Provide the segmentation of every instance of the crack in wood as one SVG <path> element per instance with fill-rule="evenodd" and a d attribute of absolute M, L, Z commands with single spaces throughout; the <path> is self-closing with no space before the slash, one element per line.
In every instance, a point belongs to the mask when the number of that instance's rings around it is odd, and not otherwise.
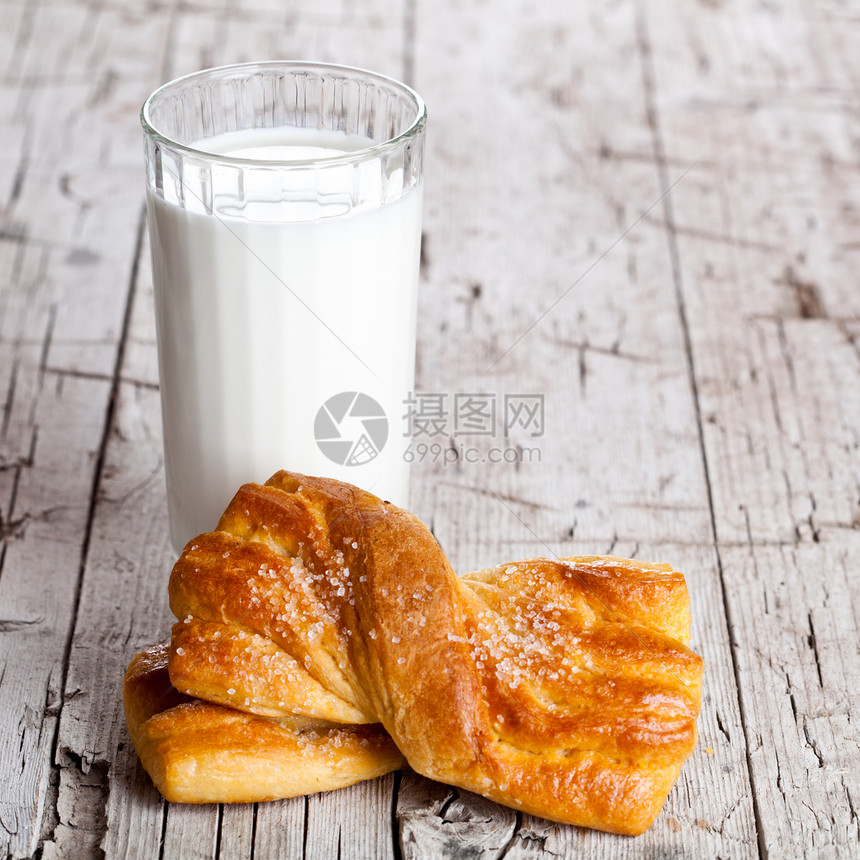
<path fill-rule="evenodd" d="M 29 159 L 24 155 L 21 159 L 16 169 L 13 180 L 12 186 L 7 204 L 7 211 L 11 211 L 17 201 L 20 198 L 29 164 Z"/>
<path fill-rule="evenodd" d="M 821 667 L 820 655 L 818 649 L 817 640 L 813 623 L 811 610 L 807 615 L 809 630 L 809 634 L 807 638 L 807 643 L 812 651 L 814 656 L 819 686 L 824 689 Z"/>
<path fill-rule="evenodd" d="M 798 724 L 798 709 L 793 689 L 790 678 L 787 673 L 784 673 L 792 714 L 795 723 Z"/>
<path fill-rule="evenodd" d="M 46 366 L 43 369 L 45 375 L 49 375 L 67 379 L 81 379 L 102 382 L 112 382 L 113 377 L 107 374 L 83 371 L 65 368 L 57 368 Z"/>
<path fill-rule="evenodd" d="M 252 805 L 252 818 L 249 853 L 249 860 L 254 860 L 256 847 L 257 829 L 259 805 L 256 801 Z"/>
<path fill-rule="evenodd" d="M 824 756 L 816 739 L 812 736 L 808 722 L 808 716 L 804 713 L 800 722 L 800 725 L 807 745 L 811 750 L 817 759 L 819 768 L 825 768 L 825 763 Z"/>
<path fill-rule="evenodd" d="M 785 320 L 780 317 L 775 322 L 778 341 L 782 358 L 788 375 L 791 392 L 796 399 L 800 397 L 799 392 L 794 360 L 786 331 Z"/>
<path fill-rule="evenodd" d="M 780 438 L 785 435 L 779 398 L 776 383 L 773 374 L 767 373 L 766 378 L 766 385 L 771 411 Z M 751 327 L 756 331 L 761 351 L 766 352 L 766 334 L 765 327 L 751 322 Z M 750 371 L 750 377 L 753 382 L 758 382 L 758 373 L 753 367 Z M 777 332 L 784 338 L 781 321 L 777 321 Z M 793 372 L 789 367 L 789 375 Z M 785 349 L 782 354 L 785 355 Z"/>
<path fill-rule="evenodd" d="M 224 803 L 217 803 L 217 818 L 215 830 L 215 843 L 213 856 L 215 860 L 220 860 L 222 837 L 222 831 L 224 812 Z"/>
<path fill-rule="evenodd" d="M 426 281 L 429 277 L 430 265 L 430 260 L 428 248 L 428 238 L 426 233 L 422 232 L 421 237 L 419 261 L 419 267 L 422 279 Z"/>
<path fill-rule="evenodd" d="M 308 860 L 307 855 L 307 848 L 309 832 L 309 798 L 306 794 L 303 798 L 303 825 L 302 856 L 303 860 Z"/>
<path fill-rule="evenodd" d="M 515 822 L 513 831 L 509 840 L 502 848 L 500 852 L 497 856 L 496 860 L 504 860 L 508 855 L 517 841 L 522 824 L 522 813 L 518 809 L 515 813 Z"/>
<path fill-rule="evenodd" d="M 844 774 L 841 779 L 842 785 L 848 803 L 851 819 L 856 824 L 860 825 L 860 818 L 852 796 L 850 791 L 845 783 Z M 860 827 L 858 827 L 858 834 L 860 834 Z"/>
<path fill-rule="evenodd" d="M 13 360 L 5 401 L 3 407 L 3 419 L 0 423 L 0 441 L 7 437 L 12 415 L 12 410 L 16 391 L 18 374 L 20 366 L 20 359 L 16 356 Z"/>
<path fill-rule="evenodd" d="M 447 819 L 446 814 L 454 802 L 458 800 L 460 796 L 458 788 L 453 787 L 449 787 L 447 796 L 436 811 L 436 816 L 444 823 L 450 822 L 458 819 Z"/>
<path fill-rule="evenodd" d="M 719 731 L 725 736 L 727 743 L 731 744 L 731 738 L 727 728 L 726 727 L 718 709 L 715 713 L 716 720 Z"/>
<path fill-rule="evenodd" d="M 37 626 L 43 623 L 46 617 L 42 616 L 36 616 L 35 618 L 27 619 L 0 619 L 0 633 L 5 633 L 23 629 L 33 626 Z M 2 682 L 3 673 L 0 673 L 0 682 Z"/>
<path fill-rule="evenodd" d="M 658 116 L 654 67 L 645 9 L 636 3 L 634 15 L 636 43 L 642 74 L 646 117 L 650 128 L 655 159 L 661 186 L 668 189 L 661 199 L 667 232 L 677 309 L 687 363 L 687 374 L 694 407 L 700 454 L 709 512 L 709 518 L 724 614 L 729 632 L 729 648 L 738 706 L 744 731 L 746 768 L 753 794 L 753 809 L 759 854 L 762 860 L 767 857 L 764 826 L 750 750 L 750 739 L 747 733 L 747 719 L 738 663 L 737 644 L 732 634 L 733 620 L 727 593 L 726 580 L 718 538 L 716 507 L 714 501 L 714 491 L 710 473 L 692 340 L 680 263 L 680 255 L 669 180 L 667 158 Z"/>
<path fill-rule="evenodd" d="M 170 807 L 170 805 L 168 801 L 162 799 L 162 812 L 161 829 L 159 843 L 158 860 L 164 860 L 164 856 L 166 843 L 168 818 Z"/>
<path fill-rule="evenodd" d="M 65 857 L 69 856 L 103 858 L 102 842 L 107 832 L 107 814 L 106 807 L 109 790 L 109 763 L 102 759 L 89 758 L 86 754 L 80 755 L 66 747 L 59 750 L 56 813 L 47 815 L 53 825 L 47 834 L 43 826 L 44 841 L 42 855 L 50 848 L 52 856 Z"/>
<path fill-rule="evenodd" d="M 515 856 L 521 853 L 526 856 L 555 857 L 565 856 L 548 847 L 547 843 L 551 837 L 554 826 L 547 822 L 545 832 L 539 832 L 537 824 L 533 822 L 529 825 L 523 825 L 521 813 L 517 812 L 517 826 L 509 841 L 502 851 L 494 860 L 501 860 L 514 850 L 516 844 Z"/>
<path fill-rule="evenodd" d="M 784 285 L 793 291 L 798 316 L 802 319 L 816 319 L 827 318 L 823 307 L 818 286 L 813 282 L 800 278 L 790 264 L 785 266 L 781 279 L 777 282 Z"/>
<path fill-rule="evenodd" d="M 15 519 L 6 520 L 0 510 L 0 542 L 23 537 L 25 524 L 29 518 L 29 514 L 25 513 Z"/>
<path fill-rule="evenodd" d="M 57 312 L 57 301 L 51 303 L 49 310 L 41 347 L 38 365 L 38 388 L 41 390 L 47 366 L 47 361 L 53 338 L 53 334 Z"/>
<path fill-rule="evenodd" d="M 398 801 L 403 775 L 403 771 L 398 769 L 393 775 L 393 781 L 391 797 L 390 814 L 392 842 L 392 847 L 394 860 L 402 860 L 403 856 L 401 844 L 401 830 L 400 823 L 397 811 Z"/>
<path fill-rule="evenodd" d="M 578 373 L 579 391 L 582 398 L 585 399 L 587 395 L 587 383 L 586 385 L 588 371 L 586 359 L 586 351 L 584 347 L 580 347 L 577 351 L 578 357 Z"/>
<path fill-rule="evenodd" d="M 731 247 L 768 252 L 775 252 L 781 250 L 778 246 L 763 242 L 740 237 L 730 236 L 682 225 L 674 224 L 671 228 L 678 235 L 701 240 Z M 665 220 L 653 216 L 648 219 L 650 224 L 666 229 L 670 228 Z M 700 166 L 704 166 L 700 161 Z M 667 163 L 667 167 L 672 166 Z"/>
<path fill-rule="evenodd" d="M 15 519 L 5 519 L 0 511 L 0 541 L 7 541 L 15 539 L 24 539 L 27 524 L 31 522 L 50 522 L 54 515 L 67 509 L 66 506 L 55 506 L 36 513 L 25 512 Z"/>

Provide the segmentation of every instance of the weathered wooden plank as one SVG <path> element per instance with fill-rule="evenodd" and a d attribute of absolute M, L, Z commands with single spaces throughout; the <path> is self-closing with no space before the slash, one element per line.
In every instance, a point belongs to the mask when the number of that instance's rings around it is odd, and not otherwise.
<path fill-rule="evenodd" d="M 694 181 L 680 185 L 672 197 L 682 276 L 691 320 L 708 447 L 726 454 L 712 457 L 714 501 L 721 541 L 745 542 L 751 529 L 753 540 L 795 540 L 795 529 L 812 514 L 812 499 L 840 507 L 827 516 L 850 524 L 858 510 L 851 482 L 857 471 L 856 460 L 840 455 L 845 470 L 816 460 L 818 450 L 854 441 L 853 421 L 841 421 L 843 396 L 855 397 L 856 365 L 836 356 L 849 350 L 840 332 L 842 318 L 857 318 L 860 308 L 855 277 L 858 251 L 847 235 L 857 224 L 855 187 L 844 179 L 858 170 L 842 159 L 856 129 L 856 119 L 838 95 L 850 86 L 844 65 L 833 78 L 818 79 L 821 58 L 811 49 L 806 28 L 797 29 L 801 7 L 779 12 L 736 2 L 694 17 L 662 14 L 654 30 L 657 80 L 665 101 L 658 104 L 668 157 L 701 160 Z M 688 46 L 680 59 L 691 71 L 687 77 L 668 67 L 664 44 Z M 763 33 L 776 31 L 792 64 L 776 63 Z M 690 45 L 700 46 L 703 56 L 690 56 Z M 757 480 L 777 472 L 779 480 Z M 835 37 L 839 19 L 829 25 Z"/>
<path fill-rule="evenodd" d="M 673 163 L 671 177 L 660 177 L 653 147 L 633 4 L 538 9 L 510 1 L 491 27 L 485 27 L 481 9 L 457 7 L 458 26 L 452 29 L 453 7 L 419 11 L 415 83 L 436 110 L 429 140 L 425 259 L 419 352 L 419 388 L 448 396 L 443 433 L 421 440 L 442 447 L 436 459 L 430 450 L 416 472 L 415 509 L 428 521 L 457 568 L 465 570 L 524 556 L 614 552 L 670 562 L 688 573 L 698 649 L 706 656 L 708 671 L 701 725 L 703 740 L 652 831 L 634 842 L 524 818 L 517 823 L 504 856 L 646 856 L 654 853 L 745 857 L 757 853 L 745 748 L 727 636 L 696 411 L 665 231 L 652 217 L 672 182 L 684 183 L 694 160 Z M 418 825 L 438 839 L 411 849 L 417 857 L 457 851 L 445 842 L 439 809 L 445 796 L 405 782 L 398 799 L 402 841 Z M 490 393 L 500 427 L 487 437 L 457 430 L 456 394 Z M 545 423 L 537 437 L 521 426 L 504 435 L 504 395 L 542 394 Z M 493 449 L 537 448 L 538 458 L 509 464 L 488 462 Z M 490 834 L 477 849 L 493 856 L 501 844 Z M 552 46 L 555 64 L 537 46 Z"/>
<path fill-rule="evenodd" d="M 256 824 L 257 804 L 227 804 L 223 806 L 220 829 L 220 839 L 217 856 L 221 860 L 242 860 L 253 856 L 254 850 L 254 835 Z"/>
<path fill-rule="evenodd" d="M 850 724 L 857 663 L 851 556 L 857 512 L 857 311 L 852 279 L 856 202 L 844 182 L 853 119 L 844 105 L 853 61 L 842 12 L 822 4 L 815 19 L 739 3 L 701 5 L 693 12 L 653 2 L 637 24 L 632 3 L 582 10 L 527 9 L 510 3 L 491 24 L 478 8 L 417 10 L 416 80 L 431 106 L 427 236 L 419 384 L 426 392 L 543 393 L 546 411 L 540 463 L 425 466 L 417 469 L 415 502 L 461 570 L 520 555 L 608 550 L 670 561 L 689 574 L 698 646 L 709 662 L 699 746 L 654 830 L 641 840 L 622 840 L 524 818 L 503 844 L 505 812 L 459 797 L 415 777 L 402 778 L 397 807 L 404 856 L 426 856 L 432 843 L 410 835 L 457 826 L 476 853 L 545 854 L 748 856 L 753 850 L 742 737 L 718 578 L 722 569 L 744 696 L 764 849 L 782 853 L 832 853 L 856 834 L 856 738 Z M 32 284 L 33 305 L 19 289 L 0 289 L 0 356 L 15 373 L 2 374 L 5 430 L 0 475 L 7 555 L 26 537 L 16 524 L 34 437 L 29 410 L 54 369 L 94 375 L 104 404 L 124 301 L 98 302 L 108 282 L 126 283 L 135 232 L 91 211 L 136 180 L 138 90 L 168 44 L 170 75 L 195 66 L 282 52 L 284 45 L 398 74 L 413 61 L 405 15 L 380 2 L 369 12 L 334 3 L 297 12 L 260 0 L 245 8 L 203 1 L 184 4 L 168 41 L 169 4 L 126 18 L 122 3 L 99 4 L 82 17 L 75 3 L 5 4 L 5 20 L 57 47 L 54 58 L 41 66 L 30 42 L 15 50 L 0 106 L 13 131 L 3 142 L 17 159 L 23 145 L 67 160 L 75 180 L 52 188 L 49 164 L 3 172 L 2 187 L 23 196 L 4 221 L 0 249 L 17 284 Z M 384 833 L 358 832 L 357 808 L 375 822 L 390 821 L 391 788 L 260 806 L 235 808 L 187 814 L 164 808 L 128 750 L 116 697 L 98 705 L 94 692 L 112 690 L 131 652 L 166 633 L 163 492 L 160 488 L 153 344 L 144 287 L 138 290 L 117 409 L 89 550 L 60 729 L 60 802 L 45 857 L 91 843 L 103 825 L 107 856 L 157 856 L 161 847 L 245 857 L 252 839 L 256 856 L 303 856 L 307 845 L 331 848 L 346 831 L 356 852 L 386 843 Z M 70 125 L 71 159 L 41 127 L 25 137 L 25 115 L 69 117 L 86 94 L 89 57 L 107 44 L 103 65 L 123 72 L 98 78 L 108 96 L 95 144 L 117 169 L 94 181 L 74 162 L 84 126 Z M 679 285 L 688 320 L 698 402 L 693 397 L 674 289 Z M 509 439 L 457 437 L 485 456 L 493 445 L 533 445 L 523 429 Z M 108 815 L 104 825 L 81 798 L 102 796 L 107 761 Z M 47 290 L 50 267 L 57 281 L 83 297 L 79 308 L 68 306 L 66 289 Z M 103 250 L 100 235 L 122 229 L 127 245 Z M 651 59 L 656 73 L 643 94 L 638 62 Z M 701 414 L 710 485 L 702 467 L 696 407 Z M 647 109 L 650 99 L 659 119 L 657 159 Z M 77 54 L 74 41 L 91 22 L 97 32 Z M 681 175 L 667 210 L 659 195 Z M 709 492 L 720 544 L 714 555 Z M 53 704 L 41 726 L 51 736 Z M 147 25 L 152 39 L 132 39 Z M 50 232 L 45 211 L 57 211 Z"/>
<path fill-rule="evenodd" d="M 14 167 L 14 179 L 3 209 L 3 251 L 9 262 L 0 285 L 0 356 L 4 404 L 0 446 L 3 494 L 0 603 L 3 607 L 3 723 L 2 783 L 4 787 L 0 854 L 29 855 L 35 848 L 49 777 L 67 642 L 76 604 L 81 549 L 86 538 L 91 492 L 110 388 L 107 380 L 75 377 L 76 368 L 61 361 L 49 363 L 52 345 L 61 337 L 63 310 L 74 303 L 75 270 L 85 265 L 91 278 L 100 268 L 78 254 L 79 208 L 52 190 L 62 187 L 61 158 L 53 143 L 31 151 L 46 127 L 75 110 L 82 115 L 87 89 L 45 83 L 42 96 L 53 87 L 65 100 L 62 111 L 41 113 L 42 102 L 34 96 L 38 87 L 16 67 L 8 69 L 0 90 L 3 111 L 16 152 L 4 165 Z M 109 281 L 102 281 L 106 312 L 123 306 L 139 208 L 117 208 L 113 212 L 116 257 Z M 56 31 L 29 7 L 17 30 L 20 37 L 39 40 Z M 87 154 L 64 140 L 65 156 L 84 165 Z M 125 215 L 131 216 L 130 245 L 121 242 Z M 74 337 L 79 346 L 92 344 L 85 329 Z M 53 205 L 40 209 L 30 204 L 33 199 L 51 199 Z"/>
<path fill-rule="evenodd" d="M 761 846 L 763 854 L 825 857 L 852 856 L 860 837 L 856 803 L 859 735 L 851 721 L 860 662 L 860 630 L 853 608 L 858 510 L 858 394 L 860 383 L 854 324 L 858 315 L 856 221 L 857 217 L 856 112 L 850 106 L 859 55 L 848 48 L 850 25 L 842 9 L 827 3 L 770 7 L 737 1 L 677 14 L 674 5 L 654 2 L 641 31 L 653 58 L 655 131 L 667 161 L 696 157 L 700 164 L 695 181 L 676 188 L 664 213 L 676 257 L 676 282 L 686 304 L 720 556 L 745 721 Z"/>
<path fill-rule="evenodd" d="M 494 858 L 503 856 L 516 831 L 519 817 L 515 811 L 502 808 L 480 796 L 422 778 L 409 770 L 405 770 L 397 803 L 401 855 L 406 860 L 418 860 L 422 858 L 447 858 L 467 856 L 478 858 Z"/>
<path fill-rule="evenodd" d="M 257 814 L 257 824 L 254 843 L 254 857 L 284 858 L 284 860 L 298 860 L 305 857 L 304 849 L 309 798 L 292 798 L 258 805 Z"/>
<path fill-rule="evenodd" d="M 105 830 L 101 843 L 105 858 L 124 857 L 159 858 L 162 841 L 166 805 L 140 764 L 130 740 L 126 738 L 119 742 L 109 772 L 108 787 L 109 793 L 104 802 L 106 814 Z"/>
<path fill-rule="evenodd" d="M 860 795 L 860 747 L 853 719 L 859 705 L 860 653 L 856 608 L 856 558 L 860 540 L 856 535 L 852 546 L 813 542 L 790 546 L 752 546 L 724 549 L 725 564 L 731 575 L 733 626 L 739 631 L 738 666 L 750 744 L 750 758 L 762 824 L 765 850 L 775 855 L 791 853 L 825 857 L 851 856 L 860 840 L 857 800 Z M 827 576 L 809 576 L 823 569 Z"/>
<path fill-rule="evenodd" d="M 0 605 L 2 609 L 2 674 L 0 685 L 4 729 L 0 741 L 0 774 L 4 791 L 0 805 L 0 852 L 24 857 L 35 849 L 50 770 L 50 759 L 62 686 L 63 662 L 68 632 L 74 616 L 81 546 L 86 530 L 98 441 L 91 431 L 104 421 L 104 409 L 110 386 L 103 381 L 49 374 L 41 381 L 36 402 L 27 405 L 32 411 L 30 428 L 33 444 L 26 463 L 14 466 L 13 498 L 4 501 L 6 525 L 0 575 Z M 21 363 L 21 376 L 30 369 Z"/>
<path fill-rule="evenodd" d="M 486 544 L 504 539 L 488 522 L 503 510 L 494 494 L 511 500 L 516 511 L 539 509 L 542 536 L 601 538 L 607 548 L 620 538 L 709 542 L 709 519 L 695 423 L 663 234 L 639 220 L 663 194 L 653 166 L 638 67 L 624 61 L 636 47 L 630 6 L 541 12 L 510 3 L 506 15 L 485 31 L 477 8 L 455 28 L 419 20 L 418 84 L 436 110 L 437 133 L 429 138 L 427 209 L 426 287 L 422 294 L 419 386 L 447 394 L 450 410 L 445 433 L 430 440 L 476 447 L 482 460 L 492 446 L 537 446 L 541 461 L 514 465 L 460 462 L 441 469 L 427 463 L 434 482 L 433 512 L 463 534 L 450 544 L 476 549 L 463 567 L 488 563 Z M 494 393 L 499 427 L 491 438 L 455 432 L 454 395 L 471 392 Z M 505 439 L 502 415 L 504 394 L 542 394 L 546 419 L 543 435 L 533 439 L 527 430 Z M 589 89 L 589 70 L 600 62 L 616 70 L 611 88 L 616 98 L 607 104 L 604 89 Z M 535 45 L 552 44 L 565 62 L 548 67 Z M 511 62 L 499 81 L 499 56 Z"/>
<path fill-rule="evenodd" d="M 311 796 L 308 803 L 304 857 L 381 857 L 392 856 L 395 838 L 392 829 L 392 797 L 395 779 L 392 774 L 376 779 L 363 782 L 335 792 L 323 792 Z"/>
<path fill-rule="evenodd" d="M 191 820 L 165 805 L 138 763 L 124 724 L 121 695 L 121 679 L 131 655 L 168 637 L 173 619 L 167 605 L 166 583 L 172 561 L 166 530 L 158 392 L 151 387 L 124 383 L 118 389 L 114 422 L 105 457 L 77 623 L 70 656 L 65 699 L 58 736 L 58 754 L 108 766 L 107 795 L 101 800 L 105 807 L 103 846 L 107 857 L 132 856 L 157 857 L 160 843 L 201 822 L 201 817 Z M 189 840 L 200 845 L 201 834 Z M 174 817 L 167 829 L 165 815 Z"/>
<path fill-rule="evenodd" d="M 129 659 L 138 650 L 167 636 L 172 618 L 167 609 L 166 583 L 171 563 L 167 548 L 150 267 L 147 257 L 139 263 L 111 435 L 107 445 L 81 594 L 81 605 L 71 649 L 67 692 L 79 691 L 65 701 L 58 739 L 58 753 L 108 764 L 106 809 L 101 844 L 106 856 L 167 857 L 271 857 L 304 856 L 305 846 L 341 845 L 345 856 L 382 856 L 393 851 L 391 804 L 393 777 L 336 794 L 260 806 L 190 808 L 161 802 L 135 761 L 123 724 L 119 684 Z M 285 30 L 283 6 L 256 4 L 251 8 L 186 3 L 178 11 L 162 6 L 157 17 L 160 28 L 149 48 L 149 90 L 154 69 L 164 79 L 205 65 L 260 58 L 260 45 L 278 43 L 277 54 L 301 55 L 310 32 L 331 51 L 320 58 L 376 66 L 397 75 L 402 36 L 398 17 L 385 29 L 375 25 L 385 17 L 385 3 L 352 14 L 338 4 L 296 14 L 298 26 Z M 133 182 L 124 189 L 139 187 L 138 200 L 142 200 L 142 164 L 137 164 Z M 135 36 L 131 28 L 124 35 L 112 34 L 111 45 Z M 132 22 L 116 19 L 116 28 L 127 28 Z M 137 97 L 142 101 L 148 90 L 142 84 Z M 137 123 L 138 102 L 129 116 Z M 65 791 L 75 793 L 81 789 L 70 784 Z M 133 153 L 139 153 L 139 129 Z"/>
<path fill-rule="evenodd" d="M 89 540 L 91 504 L 141 219 L 141 202 L 124 193 L 131 173 L 110 145 L 120 140 L 130 85 L 139 86 L 136 47 L 123 52 L 124 68 L 113 70 L 110 55 L 100 55 L 103 22 L 119 18 L 138 25 L 136 40 L 153 36 L 147 15 L 78 2 L 27 3 L 17 22 L 14 50 L 0 85 L 5 146 L 11 147 L 3 166 L 6 196 L 0 227 L 4 257 L 10 261 L 0 280 L 0 361 L 3 410 L 0 443 L 1 490 L 0 604 L 3 608 L 2 749 L 0 764 L 2 795 L 0 856 L 28 856 L 36 849 L 49 787 L 58 807 L 45 815 L 46 832 L 57 851 L 78 839 L 80 850 L 97 843 L 103 810 L 104 757 L 59 753 L 54 774 L 51 769 L 70 636 L 78 604 L 82 556 Z"/>
<path fill-rule="evenodd" d="M 162 848 L 163 856 L 185 860 L 210 860 L 217 857 L 218 840 L 220 832 L 222 806 L 215 804 L 168 804 L 165 813 L 165 825 Z"/>

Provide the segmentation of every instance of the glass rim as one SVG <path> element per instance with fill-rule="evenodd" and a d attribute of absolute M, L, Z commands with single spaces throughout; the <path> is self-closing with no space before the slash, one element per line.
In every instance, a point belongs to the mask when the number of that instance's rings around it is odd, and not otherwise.
<path fill-rule="evenodd" d="M 146 98 L 140 112 L 140 122 L 147 137 L 171 149 L 208 161 L 250 168 L 294 169 L 362 162 L 397 149 L 409 140 L 418 137 L 426 124 L 427 112 L 424 100 L 412 87 L 392 77 L 364 68 L 340 64 L 313 61 L 270 60 L 223 65 L 200 70 L 173 79 L 161 85 Z M 296 70 L 313 70 L 343 73 L 346 78 L 355 73 L 392 85 L 410 97 L 415 104 L 415 117 L 407 128 L 396 136 L 372 145 L 338 155 L 294 160 L 246 158 L 211 152 L 176 140 L 156 128 L 151 118 L 152 107 L 156 101 L 174 87 L 197 79 L 214 78 L 236 72 L 267 69 Z"/>

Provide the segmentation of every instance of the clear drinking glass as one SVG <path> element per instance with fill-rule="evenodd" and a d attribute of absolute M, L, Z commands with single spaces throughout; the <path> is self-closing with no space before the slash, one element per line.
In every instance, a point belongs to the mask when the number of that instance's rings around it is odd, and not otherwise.
<path fill-rule="evenodd" d="M 148 221 L 152 253 L 170 536 L 176 553 L 195 535 L 214 528 L 222 511 L 242 482 L 263 481 L 280 468 L 347 480 L 401 505 L 408 504 L 408 474 L 401 417 L 414 380 L 416 301 L 421 230 L 423 134 L 427 112 L 420 97 L 405 85 L 370 71 L 318 63 L 264 62 L 205 70 L 166 84 L 150 96 L 141 110 L 145 139 Z"/>

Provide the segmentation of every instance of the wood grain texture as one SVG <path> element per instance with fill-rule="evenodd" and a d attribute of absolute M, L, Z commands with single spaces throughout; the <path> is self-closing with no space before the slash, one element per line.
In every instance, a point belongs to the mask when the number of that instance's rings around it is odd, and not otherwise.
<path fill-rule="evenodd" d="M 859 504 L 857 417 L 860 375 L 851 323 L 858 315 L 856 226 L 858 222 L 856 139 L 859 122 L 843 98 L 859 63 L 844 12 L 831 4 L 789 4 L 778 9 L 743 2 L 676 16 L 674 5 L 658 2 L 640 22 L 640 36 L 653 70 L 652 105 L 656 143 L 662 163 L 694 157 L 701 164 L 696 181 L 680 186 L 663 214 L 673 251 L 676 285 L 685 305 L 727 609 L 747 737 L 761 851 L 764 855 L 851 856 L 860 838 L 857 810 L 860 736 L 850 720 L 857 708 L 856 678 L 860 668 L 860 629 L 852 607 Z"/>
<path fill-rule="evenodd" d="M 95 49 L 105 31 L 120 39 L 132 31 L 119 25 L 126 13 L 92 9 L 82 4 L 7 4 L 3 8 L 4 65 L 0 87 L 3 122 L 3 211 L 0 242 L 4 264 L 0 296 L 0 401 L 4 405 L 0 425 L 0 603 L 3 623 L 0 690 L 5 727 L 0 745 L 0 855 L 28 856 L 36 849 L 46 801 L 90 771 L 90 763 L 54 755 L 58 714 L 61 709 L 70 637 L 78 604 L 81 571 L 90 533 L 92 502 L 141 221 L 140 201 L 123 193 L 138 172 L 112 149 L 126 133 L 129 87 L 139 71 L 134 50 L 126 52 L 123 72 L 113 71 Z M 96 827 L 101 815 L 77 803 L 59 802 L 49 813 L 79 824 L 82 833 Z M 81 792 L 99 803 L 98 786 L 81 786 Z M 137 37 L 157 37 L 143 20 Z"/>
<path fill-rule="evenodd" d="M 546 432 L 535 439 L 450 435 L 445 444 L 473 446 L 486 456 L 494 445 L 538 446 L 541 462 L 512 464 L 427 463 L 417 470 L 419 494 L 415 505 L 460 571 L 526 556 L 616 552 L 669 563 L 688 574 L 694 606 L 695 645 L 705 656 L 708 675 L 699 754 L 688 763 L 663 815 L 649 832 L 628 849 L 622 840 L 592 835 L 581 845 L 575 832 L 531 819 L 518 822 L 506 850 L 512 855 L 540 851 L 597 856 L 654 851 L 748 856 L 756 852 L 753 816 L 731 656 L 722 615 L 722 601 L 694 403 L 665 233 L 647 222 L 649 212 L 661 211 L 661 196 L 693 163 L 679 165 L 661 188 L 649 125 L 645 83 L 640 63 L 636 16 L 632 6 L 539 11 L 511 2 L 501 20 L 486 29 L 481 9 L 458 10 L 461 27 L 456 30 L 423 17 L 418 18 L 417 85 L 435 111 L 436 134 L 429 134 L 428 196 L 419 385 L 428 391 L 513 393 L 533 390 L 545 396 Z M 538 46 L 548 46 L 562 59 L 559 68 L 549 68 Z M 499 86 L 500 57 L 505 57 L 505 87 Z M 505 183 L 498 183 L 499 163 L 506 165 Z M 440 56 L 454 58 L 442 68 L 432 58 Z M 448 168 L 441 177 L 432 173 L 434 164 Z"/>
<path fill-rule="evenodd" d="M 860 263 L 856 88 L 860 64 L 856 9 L 828 0 L 763 4 L 748 0 L 605 0 L 596 4 L 481 2 L 217 0 L 0 0 L 0 857 L 254 857 L 851 857 L 860 838 L 858 543 L 860 539 Z M 430 110 L 417 389 L 449 396 L 443 428 L 414 468 L 413 503 L 460 571 L 527 556 L 613 552 L 672 564 L 689 578 L 695 646 L 707 661 L 699 744 L 654 827 L 636 840 L 568 828 L 525 816 L 405 772 L 331 794 L 255 806 L 187 808 L 162 802 L 138 763 L 123 726 L 118 689 L 130 655 L 167 635 L 167 549 L 150 267 L 142 220 L 143 181 L 137 113 L 144 97 L 159 81 L 203 66 L 281 55 L 368 66 L 416 84 Z M 482 437 L 455 426 L 454 395 L 488 394 L 498 407 L 496 432 Z M 543 432 L 504 425 L 504 395 L 542 394 Z M 519 451 L 517 463 L 489 463 L 493 449 Z"/>
<path fill-rule="evenodd" d="M 345 856 L 376 856 L 383 847 L 392 850 L 391 781 L 377 780 L 342 792 L 336 816 L 328 799 L 267 805 L 261 813 L 252 806 L 190 808 L 161 802 L 137 763 L 123 724 L 119 684 L 129 659 L 136 651 L 168 635 L 172 617 L 167 608 L 166 580 L 172 563 L 165 539 L 164 495 L 150 266 L 145 243 L 132 256 L 135 276 L 127 294 L 131 299 L 121 362 L 115 373 L 115 407 L 92 517 L 92 536 L 81 586 L 80 607 L 69 659 L 68 695 L 58 736 L 57 754 L 83 762 L 80 779 L 59 787 L 61 813 L 64 800 L 77 796 L 93 765 L 106 770 L 106 790 L 97 801 L 104 810 L 95 839 L 107 856 L 155 856 L 186 857 L 303 856 L 306 850 L 334 856 L 340 844 Z M 371 65 L 399 76 L 396 58 L 402 55 L 400 28 L 380 39 L 381 11 L 354 16 L 336 5 L 315 15 L 283 16 L 283 8 L 214 9 L 190 5 L 152 10 L 162 32 L 153 42 L 150 77 L 168 78 L 200 66 L 258 58 L 261 44 L 282 45 L 266 55 L 283 53 L 285 35 L 291 39 L 296 56 L 311 32 L 321 44 L 343 24 L 341 45 L 329 59 Z M 73 856 L 75 845 L 63 840 L 68 824 L 60 814 L 47 845 L 56 856 Z M 143 187 L 138 138 L 134 140 L 134 176 L 127 187 Z M 140 86 L 132 118 L 136 127 L 139 104 L 158 80 Z M 291 18 L 301 19 L 301 27 L 286 28 Z M 367 808 L 378 812 L 368 822 Z"/>

